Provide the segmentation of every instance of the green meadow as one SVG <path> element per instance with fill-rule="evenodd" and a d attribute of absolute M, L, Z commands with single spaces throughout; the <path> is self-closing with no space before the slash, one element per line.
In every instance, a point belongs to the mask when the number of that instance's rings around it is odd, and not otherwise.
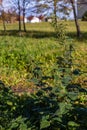
<path fill-rule="evenodd" d="M 10 86 L 14 86 L 19 87 L 20 85 L 23 87 L 27 87 L 25 86 L 32 87 L 36 87 L 31 83 L 30 79 L 31 80 L 33 76 L 33 69 L 38 66 L 40 66 L 44 75 L 48 75 L 48 76 L 52 75 L 52 70 L 55 66 L 56 57 L 61 55 L 64 50 L 63 46 L 59 44 L 58 38 L 57 40 L 55 36 L 54 30 L 50 23 L 41 23 L 29 24 L 31 23 L 26 24 L 27 32 L 25 33 L 23 32 L 22 31 L 20 36 L 17 30 L 19 29 L 18 28 L 17 22 L 16 24 L 7 24 L 6 27 L 7 31 L 4 33 L 2 24 L 0 24 L 0 71 L 0 80 L 4 81 L 4 83 Z M 74 21 L 64 21 L 66 28 L 68 38 L 65 43 L 67 46 L 72 43 L 75 50 L 73 53 L 73 61 L 76 65 L 72 66 L 75 68 L 78 68 L 84 73 L 77 78 L 73 80 L 75 81 L 73 82 L 80 82 L 82 85 L 83 86 L 87 87 L 85 84 L 84 86 L 84 81 L 86 80 L 87 64 L 87 22 L 83 22 L 79 21 L 80 26 L 82 34 L 81 38 L 79 40 L 76 36 L 76 30 L 75 26 Z M 52 84 L 51 81 L 48 81 L 49 84 Z"/>

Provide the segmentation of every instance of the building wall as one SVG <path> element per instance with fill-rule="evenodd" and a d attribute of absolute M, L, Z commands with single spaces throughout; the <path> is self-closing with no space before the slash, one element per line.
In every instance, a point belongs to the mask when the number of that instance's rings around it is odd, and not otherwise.
<path fill-rule="evenodd" d="M 33 23 L 37 23 L 41 22 L 39 18 L 37 17 L 33 17 L 33 19 L 29 22 Z"/>
<path fill-rule="evenodd" d="M 83 15 L 87 10 L 87 0 L 78 0 L 77 5 L 77 16 L 80 20 L 81 19 Z"/>

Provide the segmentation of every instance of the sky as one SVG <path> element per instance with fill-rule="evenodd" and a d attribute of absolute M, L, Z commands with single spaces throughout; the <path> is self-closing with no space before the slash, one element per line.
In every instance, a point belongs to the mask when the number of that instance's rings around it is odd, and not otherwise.
<path fill-rule="evenodd" d="M 34 8 L 33 8 L 35 4 L 34 0 L 32 0 L 31 4 L 29 5 L 27 10 L 26 11 L 26 16 L 33 15 L 37 15 L 33 12 Z M 9 8 L 13 5 L 11 4 L 13 3 L 9 2 L 9 0 L 3 0 L 3 6 L 5 9 L 6 10 L 11 9 Z M 73 11 L 71 11 L 69 15 L 68 14 L 67 19 L 73 19 L 74 18 L 73 13 Z M 45 11 L 43 14 L 43 15 L 50 14 L 52 11 L 52 7 L 49 11 Z M 58 14 L 58 18 L 59 16 L 60 18 L 66 16 L 62 13 L 56 13 Z M 74 0 L 76 1 L 78 0 Z M 15 6 L 16 6 L 16 5 L 15 4 Z M 69 6 L 69 5 L 68 4 L 68 6 Z M 10 0 L 10 1 L 11 1 L 11 0 Z"/>

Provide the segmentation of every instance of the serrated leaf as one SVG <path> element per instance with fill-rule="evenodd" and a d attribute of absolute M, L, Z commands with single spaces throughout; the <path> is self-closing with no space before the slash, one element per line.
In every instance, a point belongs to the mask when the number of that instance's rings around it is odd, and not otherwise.
<path fill-rule="evenodd" d="M 49 117 L 49 115 L 45 116 L 43 116 L 40 124 L 40 129 L 46 128 L 50 126 L 50 121 L 48 121 Z"/>
<path fill-rule="evenodd" d="M 65 112 L 65 103 L 59 103 L 59 108 L 55 113 L 54 115 L 58 116 L 62 116 Z"/>

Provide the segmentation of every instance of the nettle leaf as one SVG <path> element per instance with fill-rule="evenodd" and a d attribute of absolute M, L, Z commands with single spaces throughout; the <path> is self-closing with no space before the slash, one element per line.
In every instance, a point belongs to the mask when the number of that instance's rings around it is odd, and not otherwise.
<path fill-rule="evenodd" d="M 59 117 L 55 117 L 54 116 L 53 121 L 56 121 L 62 123 L 62 119 Z"/>
<path fill-rule="evenodd" d="M 43 116 L 40 124 L 40 129 L 46 128 L 50 126 L 50 121 L 48 121 L 49 117 L 49 115 L 45 116 Z"/>
<path fill-rule="evenodd" d="M 78 127 L 80 125 L 72 121 L 69 121 L 68 124 L 68 126 L 74 127 Z"/>
<path fill-rule="evenodd" d="M 66 88 L 65 90 L 65 86 L 63 86 L 62 90 L 61 88 L 59 94 L 59 98 L 65 97 L 67 93 Z"/>
<path fill-rule="evenodd" d="M 73 109 L 73 107 L 71 103 L 67 103 L 66 105 L 66 109 L 69 110 Z"/>
<path fill-rule="evenodd" d="M 23 123 L 23 124 L 20 125 L 20 130 L 27 130 L 27 125 Z"/>
<path fill-rule="evenodd" d="M 70 83 L 69 82 L 73 79 L 71 77 L 67 76 L 62 79 L 62 83 L 66 85 Z"/>
<path fill-rule="evenodd" d="M 10 128 L 13 129 L 18 127 L 20 125 L 18 123 L 14 122 L 13 122 Z"/>
<path fill-rule="evenodd" d="M 12 106 L 14 104 L 10 101 L 7 101 L 7 105 Z"/>
<path fill-rule="evenodd" d="M 55 113 L 54 115 L 58 116 L 62 116 L 65 112 L 65 103 L 63 102 L 64 103 L 59 103 L 59 108 Z"/>
<path fill-rule="evenodd" d="M 69 92 L 68 95 L 69 98 L 74 101 L 78 98 L 78 93 L 73 92 Z"/>
<path fill-rule="evenodd" d="M 66 105 L 64 102 L 60 102 L 62 103 L 59 103 L 59 114 L 61 114 L 65 113 L 65 109 Z"/>

